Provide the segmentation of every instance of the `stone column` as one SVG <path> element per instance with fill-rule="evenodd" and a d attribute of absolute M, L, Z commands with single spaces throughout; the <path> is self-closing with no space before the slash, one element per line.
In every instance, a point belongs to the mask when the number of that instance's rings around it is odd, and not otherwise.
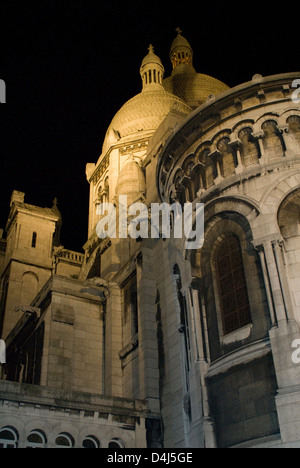
<path fill-rule="evenodd" d="M 245 168 L 242 161 L 241 152 L 240 147 L 241 149 L 242 143 L 240 140 L 237 140 L 230 143 L 229 142 L 229 146 L 233 149 L 231 150 L 236 153 L 237 164 L 235 169 L 235 173 L 237 174 L 241 174 L 245 169 Z"/>
<path fill-rule="evenodd" d="M 288 283 L 288 278 L 283 258 L 283 251 L 284 245 L 282 239 L 270 238 L 255 246 L 259 250 L 265 282 L 271 317 L 272 327 L 269 333 L 275 370 L 278 384 L 278 393 L 276 397 L 277 412 L 278 416 L 282 440 L 284 443 L 288 444 L 300 440 L 300 365 L 293 362 L 292 356 L 294 351 L 293 344 L 296 339 L 300 340 L 300 331 L 299 324 L 295 321 L 292 306 Z"/>
<path fill-rule="evenodd" d="M 266 259 L 263 245 L 261 245 L 256 247 L 257 252 L 258 251 L 260 258 L 262 269 L 264 281 L 266 292 L 271 319 L 271 323 L 273 327 L 277 322 L 276 314 L 275 313 L 273 301 L 271 288 Z"/>
<path fill-rule="evenodd" d="M 193 411 L 193 430 L 195 425 L 195 420 L 199 417 L 198 439 L 198 443 L 208 448 L 216 448 L 216 439 L 214 429 L 214 424 L 211 418 L 210 413 L 208 394 L 208 389 L 206 383 L 205 376 L 209 369 L 209 358 L 208 339 L 205 308 L 202 292 L 201 281 L 196 277 L 192 282 L 189 289 L 189 298 L 188 305 L 190 320 L 190 333 L 192 344 L 192 356 L 195 363 L 196 361 L 195 372 L 192 367 L 191 384 L 191 400 Z M 194 410 L 198 407 L 198 411 Z"/>
<path fill-rule="evenodd" d="M 106 321 L 105 332 L 105 394 L 111 396 L 122 397 L 122 374 L 121 363 L 119 355 L 119 352 L 122 348 L 122 312 L 121 291 L 117 284 L 110 284 L 110 293 L 107 299 L 106 313 L 105 316 Z"/>
<path fill-rule="evenodd" d="M 262 268 L 264 275 L 264 279 L 268 297 L 272 323 L 277 323 L 281 321 L 286 321 L 288 317 L 288 314 L 285 301 L 277 262 L 273 247 L 277 240 L 267 238 L 269 239 L 262 240 L 257 244 L 255 244 L 256 249 L 260 252 L 260 257 L 262 264 Z"/>
<path fill-rule="evenodd" d="M 152 264 L 153 249 L 144 246 L 141 253 L 137 255 L 136 260 L 137 281 L 138 301 L 138 314 L 139 330 L 138 334 L 139 344 L 139 366 L 140 398 L 148 400 L 149 408 L 155 413 L 159 414 L 160 410 L 159 391 L 158 349 L 157 338 L 156 309 L 156 284 Z"/>
<path fill-rule="evenodd" d="M 223 181 L 224 179 L 222 175 L 221 167 L 220 162 L 220 158 L 222 158 L 222 154 L 218 151 L 216 150 L 208 155 L 208 158 L 212 159 L 216 169 L 216 177 L 214 181 L 214 184 L 217 185 Z"/>
<path fill-rule="evenodd" d="M 252 133 L 254 139 L 258 141 L 260 152 L 260 156 L 259 163 L 262 164 L 260 165 L 265 164 L 267 158 L 266 155 L 265 149 L 263 143 L 264 133 L 262 132 Z"/>
<path fill-rule="evenodd" d="M 283 141 L 286 149 L 286 156 L 289 157 L 293 157 L 295 153 L 295 143 L 289 130 L 289 126 L 287 123 L 286 125 L 282 125 L 278 127 Z"/>

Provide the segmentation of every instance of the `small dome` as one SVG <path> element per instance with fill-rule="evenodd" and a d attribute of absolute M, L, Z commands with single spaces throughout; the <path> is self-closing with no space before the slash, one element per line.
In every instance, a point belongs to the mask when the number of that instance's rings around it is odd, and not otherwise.
<path fill-rule="evenodd" d="M 157 64 L 163 67 L 162 61 L 161 60 L 154 52 L 154 48 L 151 44 L 148 49 L 149 51 L 148 55 L 144 58 L 142 63 L 141 68 L 149 64 Z"/>
<path fill-rule="evenodd" d="M 180 50 L 185 48 L 190 50 L 191 52 L 192 50 L 192 48 L 190 44 L 187 39 L 182 36 L 182 31 L 179 29 L 181 28 L 177 28 L 178 35 L 177 36 L 174 40 L 171 46 L 170 53 L 171 54 L 175 52 L 178 48 Z"/>
<path fill-rule="evenodd" d="M 172 76 L 179 73 L 195 73 L 195 70 L 193 66 L 193 50 L 188 41 L 182 36 L 180 28 L 177 28 L 176 30 L 178 34 L 174 40 L 171 47 L 170 52 L 170 59 L 173 67 Z"/>
<path fill-rule="evenodd" d="M 144 174 L 141 169 L 137 162 L 133 160 L 126 163 L 119 175 L 116 191 L 116 196 L 125 195 L 128 197 L 128 204 L 132 204 L 144 195 L 146 191 L 146 182 Z"/>
<path fill-rule="evenodd" d="M 153 87 L 161 87 L 164 76 L 165 71 L 161 61 L 159 57 L 154 53 L 154 49 L 151 44 L 148 49 L 149 51 L 148 55 L 144 59 L 141 66 L 140 70 L 140 74 L 142 79 L 143 87 L 143 92 L 147 92 L 151 88 L 153 91 Z"/>

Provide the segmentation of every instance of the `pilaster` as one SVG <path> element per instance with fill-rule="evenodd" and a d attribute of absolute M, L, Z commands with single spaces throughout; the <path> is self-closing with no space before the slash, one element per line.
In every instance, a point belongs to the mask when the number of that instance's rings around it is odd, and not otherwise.
<path fill-rule="evenodd" d="M 107 302 L 105 320 L 105 394 L 111 396 L 122 397 L 122 374 L 121 363 L 119 355 L 119 352 L 122 348 L 122 313 L 121 292 L 119 286 L 110 284 L 110 293 Z"/>
<path fill-rule="evenodd" d="M 264 240 L 256 246 L 260 256 L 271 317 L 272 327 L 269 333 L 275 370 L 278 384 L 278 392 L 276 398 L 276 403 L 279 422 L 282 440 L 285 443 L 293 442 L 299 440 L 300 434 L 300 385 L 300 365 L 293 362 L 292 356 L 294 350 L 292 346 L 295 340 L 300 338 L 300 332 L 299 325 L 294 318 L 293 308 L 289 289 L 287 273 L 284 260 L 284 243 L 282 239 L 274 238 L 269 238 Z"/>
<path fill-rule="evenodd" d="M 138 299 L 139 329 L 139 348 L 140 398 L 148 400 L 151 410 L 158 413 L 160 411 L 159 394 L 158 346 L 157 341 L 156 306 L 156 283 L 154 279 L 154 274 L 152 264 L 152 250 L 144 246 L 136 258 L 137 282 Z"/>

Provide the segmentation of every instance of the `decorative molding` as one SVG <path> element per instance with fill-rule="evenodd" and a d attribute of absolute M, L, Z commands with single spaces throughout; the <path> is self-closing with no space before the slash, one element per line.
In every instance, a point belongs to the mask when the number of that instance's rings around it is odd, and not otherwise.
<path fill-rule="evenodd" d="M 145 150 L 147 150 L 149 145 L 149 140 L 144 140 L 146 141 L 140 141 L 140 142 L 128 145 L 124 145 L 121 147 L 120 148 L 120 155 L 122 156 L 126 155 Z"/>
<path fill-rule="evenodd" d="M 211 365 L 209 370 L 205 377 L 209 378 L 213 377 L 222 373 L 228 372 L 232 368 L 241 365 L 245 365 L 250 362 L 263 357 L 267 355 L 271 352 L 271 344 L 269 339 L 266 339 L 250 344 L 226 355 L 216 361 Z"/>
<path fill-rule="evenodd" d="M 90 184 L 92 182 L 94 186 L 97 184 L 108 168 L 110 163 L 110 156 L 108 153 L 102 160 L 94 172 L 90 180 Z"/>

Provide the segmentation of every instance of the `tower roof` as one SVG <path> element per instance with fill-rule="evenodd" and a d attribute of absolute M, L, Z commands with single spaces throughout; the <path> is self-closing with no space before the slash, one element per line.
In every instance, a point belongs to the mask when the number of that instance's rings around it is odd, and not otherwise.
<path fill-rule="evenodd" d="M 157 64 L 163 67 L 161 60 L 154 52 L 154 48 L 152 44 L 151 43 L 148 49 L 149 52 L 143 60 L 142 62 L 141 69 L 145 66 L 149 64 Z"/>
<path fill-rule="evenodd" d="M 141 65 L 140 72 L 143 84 L 143 91 L 151 89 L 155 86 L 161 88 L 165 70 L 162 63 L 160 59 L 154 52 L 154 47 L 150 44 L 148 49 L 149 53 L 143 60 Z"/>
<path fill-rule="evenodd" d="M 191 52 L 193 52 L 192 48 L 190 44 L 186 38 L 182 36 L 182 30 L 179 28 L 176 29 L 176 30 L 178 34 L 176 38 L 173 41 L 172 46 L 171 44 L 170 54 L 176 50 L 174 49 L 181 49 L 185 48 L 190 49 Z"/>
<path fill-rule="evenodd" d="M 181 29 L 177 27 L 177 37 L 173 40 L 170 51 L 170 57 L 173 67 L 172 75 L 164 80 L 163 83 L 165 90 L 177 96 L 187 103 L 190 107 L 195 108 L 205 102 L 210 95 L 217 95 L 227 90 L 229 86 L 214 78 L 204 74 L 197 73 L 193 65 L 193 50 L 187 39 L 183 37 Z"/>
<path fill-rule="evenodd" d="M 176 28 L 177 33 L 178 33 L 171 46 L 170 53 L 170 58 L 173 66 L 173 70 L 172 75 L 179 73 L 195 73 L 195 70 L 193 66 L 193 50 L 191 46 L 187 40 L 182 36 L 182 32 L 180 28 Z"/>

